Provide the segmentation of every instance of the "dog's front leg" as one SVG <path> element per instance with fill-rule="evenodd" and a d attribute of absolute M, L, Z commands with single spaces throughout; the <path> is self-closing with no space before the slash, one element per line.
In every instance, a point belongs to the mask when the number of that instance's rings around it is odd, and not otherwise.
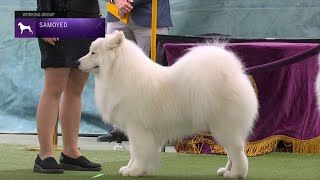
<path fill-rule="evenodd" d="M 129 163 L 127 165 L 120 168 L 119 173 L 122 174 L 124 170 L 125 170 L 131 167 L 134 161 L 133 156 L 132 150 L 132 146 L 130 146 L 130 153 L 131 157 Z"/>
<path fill-rule="evenodd" d="M 152 133 L 147 130 L 143 128 L 142 128 L 134 127 L 136 128 L 129 130 L 128 128 L 128 134 L 130 145 L 131 160 L 128 165 L 132 163 L 129 168 L 128 166 L 125 168 L 121 168 L 120 171 L 123 176 L 144 176 L 150 173 L 150 171 L 158 167 L 160 163 L 160 158 L 159 149 L 160 143 L 157 142 L 154 137 Z"/>

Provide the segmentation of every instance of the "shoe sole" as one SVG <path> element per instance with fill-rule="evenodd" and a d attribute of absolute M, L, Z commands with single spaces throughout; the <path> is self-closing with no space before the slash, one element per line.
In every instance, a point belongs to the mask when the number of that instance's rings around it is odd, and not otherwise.
<path fill-rule="evenodd" d="M 93 168 L 85 168 L 78 166 L 69 164 L 65 164 L 61 163 L 59 165 L 61 166 L 63 170 L 76 171 L 101 171 L 102 169 L 101 167 Z"/>
<path fill-rule="evenodd" d="M 124 141 L 128 141 L 128 138 L 119 138 L 121 139 L 115 138 L 97 138 L 97 141 L 100 142 L 114 142 L 118 140 Z"/>
<path fill-rule="evenodd" d="M 43 169 L 38 165 L 35 164 L 34 167 L 33 171 L 39 173 L 54 174 L 60 174 L 64 173 L 63 169 Z"/>

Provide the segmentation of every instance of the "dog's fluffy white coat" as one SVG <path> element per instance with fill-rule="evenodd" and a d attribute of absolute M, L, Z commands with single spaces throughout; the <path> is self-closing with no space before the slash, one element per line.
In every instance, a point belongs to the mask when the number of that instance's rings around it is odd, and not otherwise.
<path fill-rule="evenodd" d="M 242 63 L 234 54 L 223 47 L 207 45 L 193 48 L 170 67 L 163 67 L 150 60 L 135 43 L 125 39 L 122 32 L 117 31 L 93 42 L 87 55 L 79 59 L 80 64 L 79 68 L 85 71 L 95 73 L 95 95 L 96 105 L 104 121 L 116 125 L 127 134 L 130 142 L 130 150 L 131 158 L 127 166 L 122 167 L 119 172 L 125 176 L 145 176 L 153 169 L 159 166 L 160 162 L 159 147 L 164 141 L 171 140 L 195 133 L 210 131 L 216 140 L 226 149 L 228 156 L 228 162 L 226 166 L 218 170 L 218 175 L 222 175 L 227 178 L 247 178 L 248 161 L 244 151 L 246 139 L 250 132 L 258 113 L 258 102 L 253 88 L 244 70 Z"/>

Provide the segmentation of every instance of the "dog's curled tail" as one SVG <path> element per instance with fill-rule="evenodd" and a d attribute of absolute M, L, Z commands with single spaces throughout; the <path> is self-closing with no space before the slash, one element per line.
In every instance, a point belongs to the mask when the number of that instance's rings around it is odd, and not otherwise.
<path fill-rule="evenodd" d="M 222 49 L 228 50 L 227 45 L 228 41 L 226 39 L 218 38 L 220 37 L 215 37 L 211 39 L 207 39 L 205 42 L 197 44 L 197 46 L 186 49 L 185 52 L 189 52 L 190 51 L 194 48 L 198 46 L 211 46 L 218 47 Z"/>

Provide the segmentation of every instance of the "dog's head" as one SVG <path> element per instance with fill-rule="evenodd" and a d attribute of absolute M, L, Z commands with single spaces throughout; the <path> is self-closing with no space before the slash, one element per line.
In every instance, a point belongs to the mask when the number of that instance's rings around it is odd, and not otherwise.
<path fill-rule="evenodd" d="M 20 22 L 19 21 L 18 26 L 21 26 L 23 24 Z"/>
<path fill-rule="evenodd" d="M 78 60 L 79 68 L 80 69 L 86 72 L 99 73 L 103 68 L 103 70 L 107 70 L 111 68 L 115 61 L 119 53 L 118 49 L 123 43 L 125 39 L 123 32 L 119 31 L 115 31 L 111 34 L 107 34 L 104 38 L 99 38 L 93 42 L 92 43 L 89 50 L 89 53 Z"/>

